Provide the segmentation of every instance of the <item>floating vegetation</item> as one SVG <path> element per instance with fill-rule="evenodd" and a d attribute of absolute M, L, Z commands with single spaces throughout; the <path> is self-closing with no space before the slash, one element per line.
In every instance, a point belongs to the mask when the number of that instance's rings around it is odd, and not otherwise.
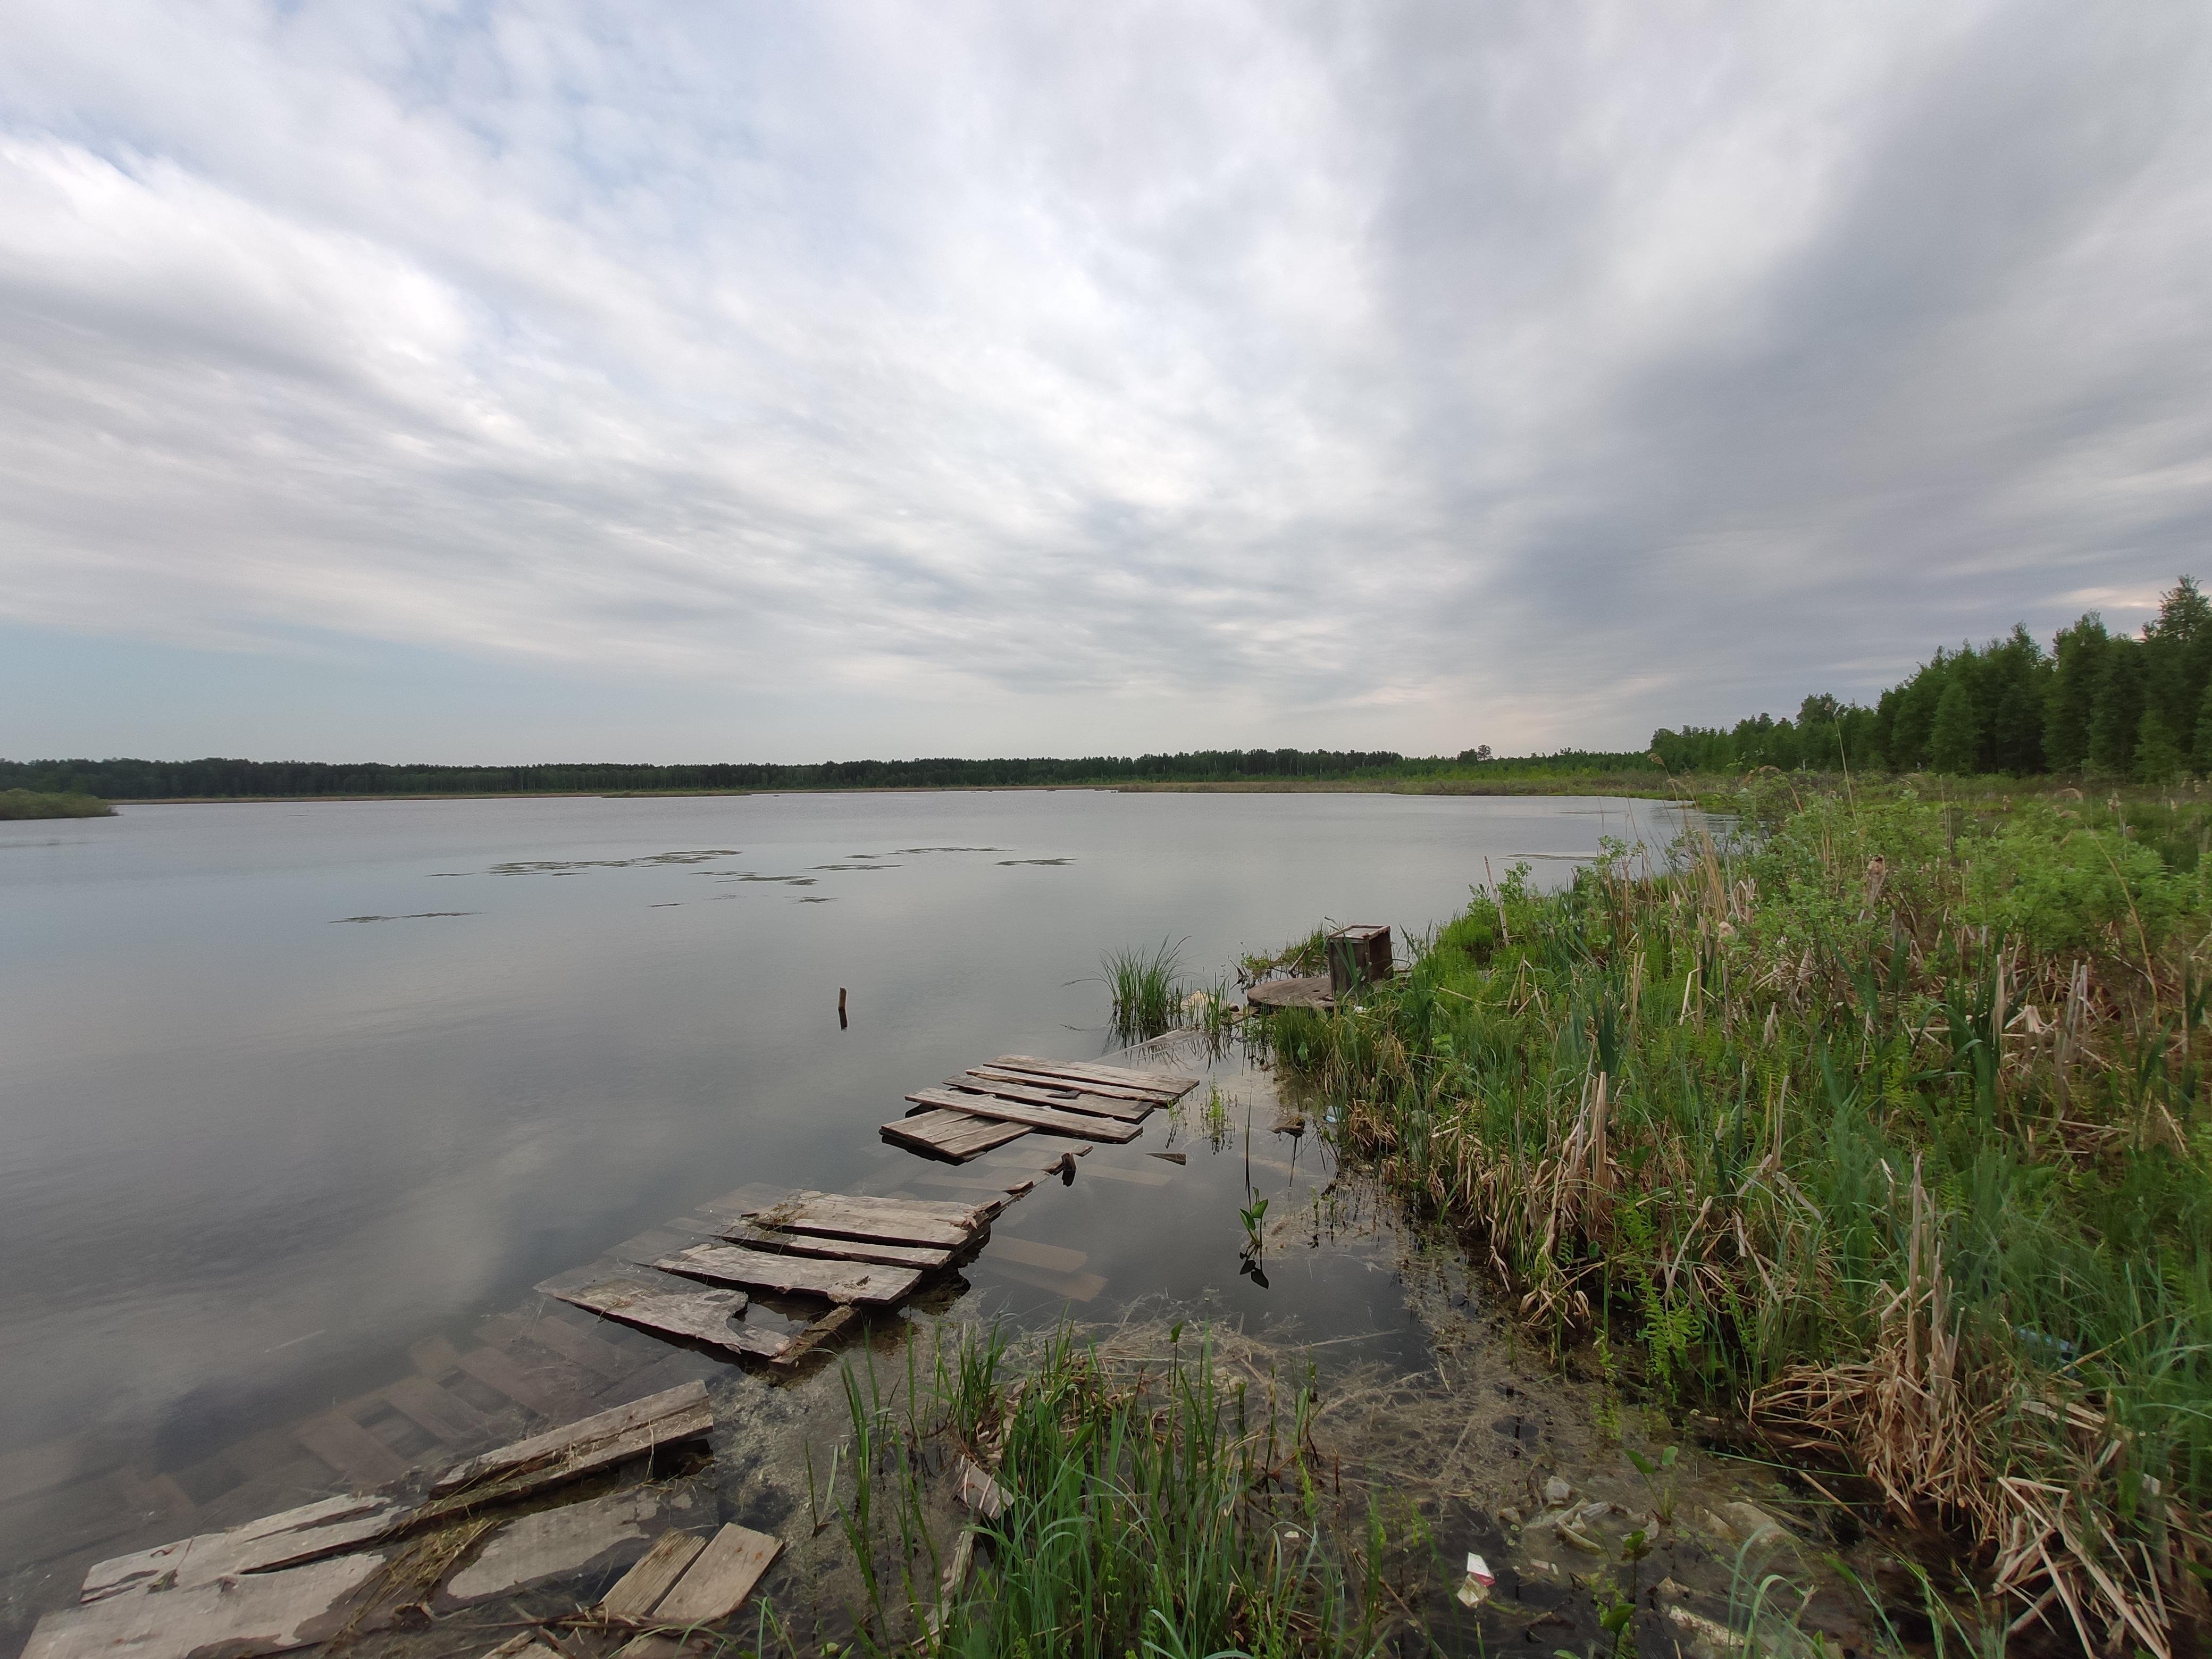
<path fill-rule="evenodd" d="M 366 915 L 335 919 L 331 925 L 391 921 L 399 920 L 434 919 L 452 918 L 478 915 L 483 913 L 449 911 L 443 912 L 414 913 L 405 915 Z"/>
<path fill-rule="evenodd" d="M 805 904 L 817 904 L 836 902 L 831 896 L 805 896 L 798 899 L 796 902 Z"/>
<path fill-rule="evenodd" d="M 816 884 L 816 878 L 811 876 L 770 875 L 750 872 L 699 872 L 714 874 L 719 880 L 732 883 L 764 883 L 807 886 Z"/>
<path fill-rule="evenodd" d="M 1002 860 L 998 861 L 1002 867 L 1018 866 L 1058 866 L 1069 865 L 1074 861 L 1070 856 Z"/>
<path fill-rule="evenodd" d="M 590 870 L 696 865 L 719 858 L 740 855 L 742 849 L 702 849 L 688 851 L 674 851 L 633 859 L 564 860 L 513 860 L 491 866 L 487 873 L 497 875 L 571 874 Z"/>
<path fill-rule="evenodd" d="M 895 869 L 902 866 L 891 863 L 836 863 L 811 866 L 814 870 L 832 872 Z"/>
<path fill-rule="evenodd" d="M 987 847 L 922 847 L 893 849 L 894 855 L 917 855 L 929 854 L 963 853 L 996 853 L 1013 850 L 1003 848 Z"/>

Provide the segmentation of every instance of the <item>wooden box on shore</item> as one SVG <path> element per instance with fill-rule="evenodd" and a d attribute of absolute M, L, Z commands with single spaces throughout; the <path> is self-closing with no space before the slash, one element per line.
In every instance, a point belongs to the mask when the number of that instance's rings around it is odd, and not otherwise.
<path fill-rule="evenodd" d="M 1340 997 L 1361 984 L 1388 982 L 1395 970 L 1391 930 L 1388 926 L 1359 925 L 1343 927 L 1327 935 L 1327 947 L 1332 994 Z"/>

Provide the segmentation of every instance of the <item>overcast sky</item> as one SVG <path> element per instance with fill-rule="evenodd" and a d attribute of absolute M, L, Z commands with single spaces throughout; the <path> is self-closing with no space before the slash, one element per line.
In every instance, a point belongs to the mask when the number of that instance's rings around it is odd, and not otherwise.
<path fill-rule="evenodd" d="M 1243 5 L 205 3 L 5 0 L 0 65 L 0 753 L 419 759 L 777 759 L 1296 744 L 1441 750 L 1642 744 L 1654 726 L 1790 711 L 1808 690 L 1867 694 L 1942 644 L 2101 610 L 2129 627 L 2179 570 L 2212 573 L 2212 9 L 2194 0 L 2134 3 Z"/>

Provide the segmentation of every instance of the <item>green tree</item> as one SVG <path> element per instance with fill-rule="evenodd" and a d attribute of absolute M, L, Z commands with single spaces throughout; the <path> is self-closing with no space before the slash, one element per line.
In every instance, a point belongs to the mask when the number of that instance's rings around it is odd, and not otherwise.
<path fill-rule="evenodd" d="M 2056 668 L 2047 703 L 2044 739 L 2044 763 L 2055 771 L 2080 769 L 2088 759 L 2090 721 L 2111 641 L 2100 617 L 2093 611 L 2057 635 L 2055 645 Z"/>
<path fill-rule="evenodd" d="M 2195 725 L 2193 745 L 2191 753 L 2192 769 L 2199 776 L 2212 776 L 2212 684 L 2209 684 L 2200 702 Z"/>
<path fill-rule="evenodd" d="M 2172 726 L 2155 706 L 2146 708 L 2140 722 L 2133 760 L 2133 774 L 2137 781 L 2152 785 L 2170 782 L 2184 768 L 2184 754 Z"/>
<path fill-rule="evenodd" d="M 2091 708 L 2087 761 L 2091 769 L 2102 775 L 2124 779 L 2132 775 L 2134 751 L 2146 704 L 2146 672 L 2142 647 L 2124 637 L 2110 641 L 2105 651 L 2106 662 Z"/>
<path fill-rule="evenodd" d="M 1972 696 L 1964 676 L 1954 678 L 1942 694 L 1937 707 L 1929 744 L 1929 763 L 1936 771 L 1965 775 L 1977 769 L 1980 747 L 1978 724 L 1976 719 Z"/>

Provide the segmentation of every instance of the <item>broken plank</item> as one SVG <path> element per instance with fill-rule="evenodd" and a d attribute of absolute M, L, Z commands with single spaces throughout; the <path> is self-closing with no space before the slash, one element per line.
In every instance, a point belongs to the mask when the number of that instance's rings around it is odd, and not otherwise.
<path fill-rule="evenodd" d="M 1139 1125 L 1075 1112 L 1019 1104 L 989 1096 L 966 1094 L 950 1090 L 924 1089 L 908 1094 L 905 1098 L 919 1105 L 955 1110 L 985 1118 L 1023 1124 L 1048 1133 L 1119 1144 L 1132 1139 L 1142 1131 Z"/>
<path fill-rule="evenodd" d="M 408 1462 L 352 1419 L 339 1412 L 330 1412 L 303 1425 L 295 1431 L 295 1437 L 312 1453 L 337 1473 L 362 1485 L 375 1486 L 400 1479 L 408 1472 Z"/>
<path fill-rule="evenodd" d="M 994 1477 L 975 1461 L 963 1455 L 958 1461 L 956 1470 L 958 1476 L 956 1500 L 987 1520 L 997 1520 L 1012 1500 L 1012 1495 Z"/>
<path fill-rule="evenodd" d="M 603 1598 L 599 1610 L 605 1617 L 631 1622 L 641 1622 L 705 1547 L 706 1540 L 688 1533 L 672 1530 L 663 1534 L 643 1558 L 632 1566 Z"/>
<path fill-rule="evenodd" d="M 780 1539 L 733 1524 L 725 1524 L 654 1610 L 652 1617 L 658 1625 L 687 1626 L 717 1623 L 730 1617 L 750 1595 L 782 1547 Z"/>
<path fill-rule="evenodd" d="M 732 1246 L 702 1245 L 650 1264 L 659 1270 L 720 1283 L 737 1284 L 781 1293 L 821 1296 L 835 1302 L 885 1304 L 904 1297 L 923 1277 L 918 1269 L 839 1261 L 763 1252 Z"/>
<path fill-rule="evenodd" d="M 724 1240 L 762 1250 L 884 1264 L 932 1270 L 949 1266 L 958 1252 L 953 1248 L 906 1245 L 763 1229 L 740 1224 L 726 1229 L 720 1236 Z"/>
<path fill-rule="evenodd" d="M 572 1659 L 566 1650 L 556 1645 L 544 1632 L 532 1630 L 518 1633 L 482 1656 L 483 1659 Z"/>
<path fill-rule="evenodd" d="M 725 1289 L 670 1292 L 620 1282 L 550 1292 L 562 1301 L 659 1335 L 699 1341 L 740 1356 L 772 1359 L 781 1357 L 788 1340 L 776 1332 L 734 1324 L 749 1303 L 744 1292 Z"/>
<path fill-rule="evenodd" d="M 440 1605 L 466 1602 L 507 1594 L 532 1583 L 607 1565 L 645 1553 L 651 1536 L 670 1524 L 665 1512 L 672 1504 L 669 1494 L 649 1489 L 636 1489 L 522 1515 L 495 1528 L 473 1559 L 447 1581 L 438 1595 Z"/>
<path fill-rule="evenodd" d="M 271 1571 L 371 1543 L 395 1528 L 407 1516 L 407 1506 L 389 1498 L 349 1494 L 320 1500 L 220 1532 L 199 1534 L 100 1562 L 86 1571 L 79 1600 L 88 1602 L 147 1588 L 160 1580 L 169 1589 L 188 1589 L 229 1574 Z"/>
<path fill-rule="evenodd" d="M 1065 1091 L 1050 1088 L 1040 1079 L 1024 1083 L 1002 1081 L 968 1073 L 945 1080 L 945 1087 L 1029 1104 L 1127 1121 L 1141 1122 L 1154 1110 L 1161 1109 L 1158 1102 L 1148 1100 L 1135 1101 L 1091 1094 L 1075 1086 Z"/>
<path fill-rule="evenodd" d="M 537 1376 L 501 1349 L 486 1345 L 459 1355 L 458 1363 L 461 1370 L 535 1413 L 556 1421 L 580 1414 L 586 1398 L 580 1391 L 560 1387 Z"/>
<path fill-rule="evenodd" d="M 963 1164 L 983 1152 L 1030 1133 L 1027 1126 L 994 1121 L 957 1112 L 932 1109 L 880 1126 L 882 1138 L 925 1156 Z"/>
<path fill-rule="evenodd" d="M 443 1492 L 520 1474 L 557 1468 L 579 1474 L 616 1459 L 606 1455 L 611 1449 L 667 1443 L 706 1432 L 713 1425 L 704 1382 L 694 1381 L 542 1433 L 455 1465 L 432 1484 L 433 1492 Z"/>
<path fill-rule="evenodd" d="M 1001 1206 L 994 1204 L 963 1204 L 801 1191 L 777 1206 L 753 1212 L 749 1218 L 762 1226 L 783 1231 L 862 1238 L 890 1243 L 957 1248 L 967 1243 Z"/>
<path fill-rule="evenodd" d="M 1089 1256 L 1084 1252 L 1000 1234 L 993 1242 L 992 1255 L 997 1260 L 1014 1261 L 1059 1273 L 1073 1273 L 1085 1267 Z"/>
<path fill-rule="evenodd" d="M 1002 1055 L 990 1063 L 1008 1069 L 1072 1079 L 1116 1084 L 1159 1094 L 1169 1101 L 1178 1099 L 1202 1079 L 1170 1073 L 1145 1072 L 1090 1062 L 1067 1062 L 1048 1060 L 1024 1055 Z"/>
<path fill-rule="evenodd" d="M 349 1604 L 382 1570 L 388 1557 L 380 1552 L 340 1555 L 276 1571 L 227 1575 L 190 1588 L 157 1593 L 119 1595 L 50 1613 L 39 1621 L 22 1655 L 27 1659 L 188 1659 L 196 1653 L 219 1652 L 234 1659 L 295 1649 L 326 1640 L 353 1620 Z"/>
<path fill-rule="evenodd" d="M 452 1444 L 465 1444 L 484 1435 L 490 1428 L 490 1419 L 450 1390 L 422 1376 L 410 1376 L 383 1389 L 381 1397 L 396 1410 L 436 1438 Z"/>
<path fill-rule="evenodd" d="M 1161 1099 L 1161 1091 L 1090 1079 L 1064 1079 L 1045 1073 L 988 1065 L 980 1065 L 970 1068 L 968 1075 L 984 1080 L 1103 1097 L 1146 1105 L 1150 1109 L 1167 1103 Z"/>
<path fill-rule="evenodd" d="M 453 1343 L 443 1335 L 434 1335 L 411 1345 L 409 1349 L 410 1358 L 418 1371 L 434 1380 L 448 1376 L 459 1368 L 459 1352 Z"/>
<path fill-rule="evenodd" d="M 836 1306 L 806 1326 L 792 1338 L 785 1352 L 775 1363 L 785 1369 L 794 1368 L 805 1357 L 840 1332 L 848 1324 L 861 1317 L 860 1310 L 853 1304 L 844 1304 Z"/>

